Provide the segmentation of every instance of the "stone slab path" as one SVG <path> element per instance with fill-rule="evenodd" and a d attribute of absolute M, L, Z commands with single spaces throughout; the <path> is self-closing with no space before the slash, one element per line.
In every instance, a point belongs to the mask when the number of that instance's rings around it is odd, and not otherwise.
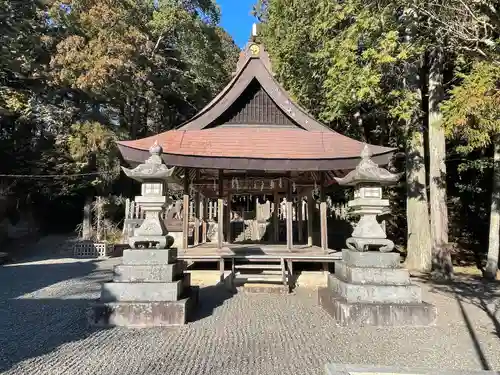
<path fill-rule="evenodd" d="M 429 328 L 367 328 L 355 329 L 339 328 L 318 305 L 314 291 L 304 289 L 291 296 L 244 294 L 231 295 L 216 287 L 204 287 L 201 293 L 202 305 L 195 322 L 180 328 L 137 330 L 122 329 L 94 330 L 87 327 L 84 313 L 90 300 L 97 298 L 101 281 L 110 279 L 112 266 L 120 259 L 78 261 L 73 259 L 39 259 L 22 263 L 0 266 L 0 373 L 11 374 L 146 375 L 165 374 L 172 375 L 245 374 L 274 375 L 283 374 L 320 375 L 326 362 L 359 363 L 385 366 L 400 365 L 449 369 L 500 369 L 500 289 L 498 285 L 473 282 L 459 282 L 452 285 L 425 285 L 425 299 L 439 307 L 439 325 Z"/>

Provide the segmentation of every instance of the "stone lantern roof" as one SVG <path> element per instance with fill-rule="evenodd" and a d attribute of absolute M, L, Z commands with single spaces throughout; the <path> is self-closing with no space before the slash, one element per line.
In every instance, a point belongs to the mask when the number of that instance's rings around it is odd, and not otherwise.
<path fill-rule="evenodd" d="M 385 169 L 378 166 L 371 158 L 371 154 L 369 146 L 366 144 L 361 153 L 361 160 L 355 169 L 350 172 L 343 178 L 335 178 L 335 179 L 339 185 L 350 186 L 354 186 L 363 183 L 368 183 L 380 185 L 393 185 L 399 180 L 402 175 L 401 173 L 396 174 L 392 173 Z"/>
<path fill-rule="evenodd" d="M 163 162 L 161 155 L 163 151 L 161 147 L 156 140 L 153 145 L 150 147 L 149 152 L 151 156 L 141 164 L 133 169 L 122 167 L 125 174 L 129 177 L 140 182 L 156 180 L 166 180 L 171 177 L 174 170 L 174 168 L 168 168 Z"/>

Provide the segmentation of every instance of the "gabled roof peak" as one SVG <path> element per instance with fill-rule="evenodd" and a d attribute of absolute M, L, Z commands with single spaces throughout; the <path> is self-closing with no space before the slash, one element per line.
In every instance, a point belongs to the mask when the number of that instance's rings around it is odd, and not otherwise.
<path fill-rule="evenodd" d="M 259 59 L 272 76 L 272 70 L 271 61 L 269 55 L 266 50 L 263 44 L 250 40 L 243 49 L 240 53 L 239 59 L 237 63 L 235 75 L 245 66 L 249 59 Z"/>
<path fill-rule="evenodd" d="M 271 61 L 269 56 L 263 44 L 259 40 L 258 35 L 259 37 L 260 24 L 254 23 L 252 26 L 251 36 L 245 46 L 240 53 L 239 59 L 237 63 L 236 70 L 233 74 L 234 75 L 238 73 L 242 69 L 249 59 L 260 59 L 268 71 L 272 74 Z"/>

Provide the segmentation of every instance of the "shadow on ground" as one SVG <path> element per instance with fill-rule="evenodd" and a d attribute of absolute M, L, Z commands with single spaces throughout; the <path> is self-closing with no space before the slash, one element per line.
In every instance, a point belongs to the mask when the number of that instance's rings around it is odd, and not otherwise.
<path fill-rule="evenodd" d="M 419 277 L 418 280 L 425 284 L 429 284 L 429 291 L 432 293 L 437 293 L 452 297 L 456 300 L 458 307 L 468 331 L 478 357 L 484 370 L 492 370 L 482 350 L 474 328 L 474 323 L 469 316 L 464 307 L 464 304 L 469 304 L 478 308 L 484 312 L 491 322 L 493 329 L 492 333 L 500 339 L 500 324 L 499 320 L 500 314 L 500 281 L 486 281 L 478 276 L 469 276 L 447 281 L 436 280 L 429 277 Z"/>
<path fill-rule="evenodd" d="M 57 283 L 71 279 L 80 278 L 91 280 L 95 279 L 98 280 L 102 277 L 98 274 L 94 274 L 97 268 L 97 261 L 84 261 L 86 262 L 55 263 L 27 263 L 13 264 L 6 266 L 0 267 L 0 285 L 3 285 L 0 289 L 0 303 L 10 299 L 21 297 L 28 293 L 34 292 Z"/>
<path fill-rule="evenodd" d="M 231 291 L 227 289 L 223 283 L 220 283 L 216 285 L 201 287 L 199 293 L 199 298 L 198 305 L 195 312 L 189 322 L 194 322 L 210 316 L 213 314 L 215 309 L 223 305 L 225 301 L 231 299 L 236 293 Z"/>
<path fill-rule="evenodd" d="M 0 328 L 0 373 L 25 360 L 47 354 L 64 344 L 84 339 L 92 333 L 88 328 L 86 319 L 85 310 L 89 303 L 88 299 L 58 299 L 16 299 L 8 301 L 8 308 L 0 307 L 3 327 Z"/>
<path fill-rule="evenodd" d="M 98 297 L 102 283 L 112 279 L 112 271 L 107 268 L 98 268 L 98 261 L 89 260 L 84 262 L 52 263 L 21 263 L 0 267 L 0 373 L 6 371 L 22 361 L 48 354 L 64 344 L 85 339 L 96 331 L 87 325 L 87 308 Z M 196 321 L 211 316 L 216 308 L 223 305 L 225 301 L 231 298 L 234 294 L 226 289 L 223 284 L 208 286 L 200 289 L 199 302 L 190 321 Z"/>
<path fill-rule="evenodd" d="M 91 333 L 87 328 L 85 310 L 100 288 L 99 282 L 110 278 L 110 272 L 104 269 L 98 270 L 95 260 L 86 262 L 37 264 L 16 264 L 0 267 L 0 373 L 7 370 L 21 361 L 49 353 L 65 343 L 76 341 L 86 337 Z M 71 279 L 77 279 L 81 282 L 75 284 Z"/>

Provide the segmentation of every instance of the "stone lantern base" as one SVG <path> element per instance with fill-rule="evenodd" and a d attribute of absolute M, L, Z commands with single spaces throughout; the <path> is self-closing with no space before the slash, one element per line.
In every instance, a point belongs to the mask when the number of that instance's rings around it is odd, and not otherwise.
<path fill-rule="evenodd" d="M 190 275 L 185 273 L 183 263 L 177 261 L 177 248 L 165 249 L 125 250 L 123 254 L 123 263 L 115 267 L 113 281 L 103 284 L 100 299 L 89 310 L 88 318 L 90 325 L 101 327 L 123 326 L 134 328 L 143 328 L 163 326 L 174 326 L 186 324 L 190 318 L 198 300 L 198 288 L 190 285 Z"/>
<path fill-rule="evenodd" d="M 420 286 L 411 283 L 409 272 L 400 266 L 400 255 L 396 253 L 383 253 L 374 251 L 360 252 L 349 250 L 343 250 L 342 261 L 335 262 L 335 274 L 328 275 L 328 287 L 319 289 L 318 296 L 320 305 L 342 326 L 421 326 L 434 325 L 437 317 L 437 311 L 435 307 L 422 301 Z"/>

